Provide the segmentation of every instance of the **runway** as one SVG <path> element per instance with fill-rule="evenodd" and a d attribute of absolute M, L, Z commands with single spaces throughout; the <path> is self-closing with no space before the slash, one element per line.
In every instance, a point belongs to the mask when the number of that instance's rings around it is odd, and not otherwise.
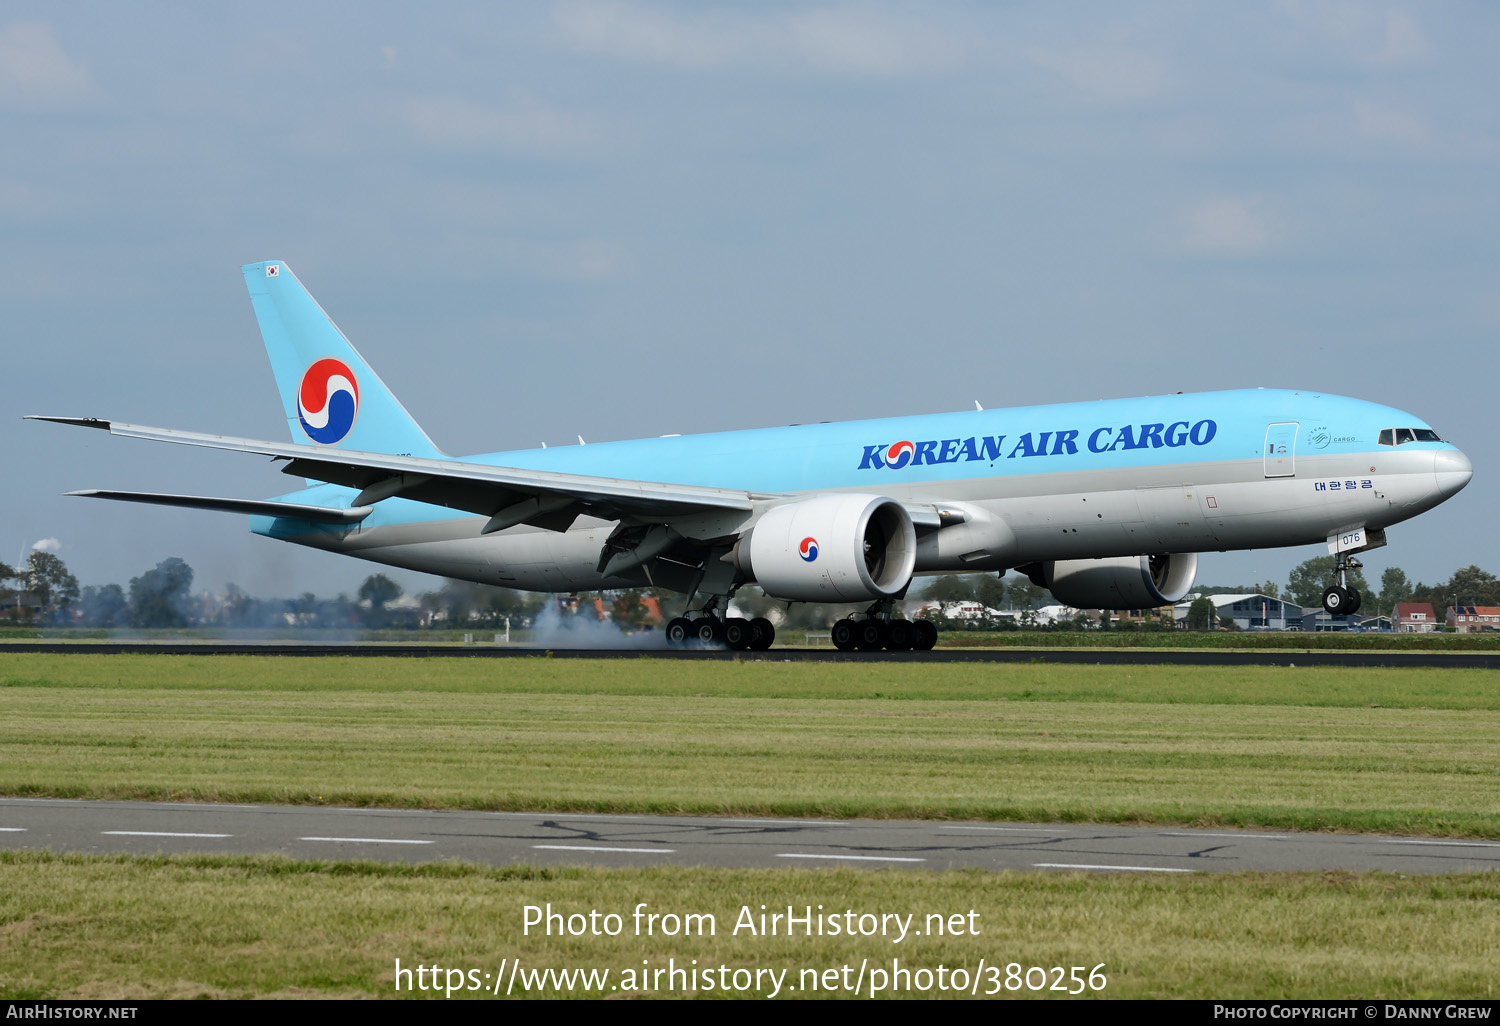
<path fill-rule="evenodd" d="M 494 865 L 813 867 L 1050 872 L 1069 871 L 1163 874 L 1236 871 L 1380 871 L 1428 875 L 1500 869 L 1500 841 L 1147 826 L 858 820 L 815 820 L 539 813 L 511 813 L 0 798 L 0 848 L 95 854 L 267 854 L 318 860 L 368 859 L 410 863 L 455 860 Z"/>
<path fill-rule="evenodd" d="M 941 648 L 926 652 L 843 652 L 829 648 L 778 648 L 763 652 L 653 648 L 555 648 L 509 645 L 255 643 L 21 642 L 0 644 L 0 653 L 218 655 L 259 655 L 310 658 L 333 656 L 427 658 L 525 658 L 548 654 L 554 658 L 608 659 L 645 657 L 677 660 L 766 662 L 894 662 L 916 664 L 949 663 L 1037 663 L 1105 665 L 1385 667 L 1500 669 L 1500 651 L 1440 652 L 1436 651 L 1160 649 L 1150 648 L 1020 648 L 986 649 Z"/>

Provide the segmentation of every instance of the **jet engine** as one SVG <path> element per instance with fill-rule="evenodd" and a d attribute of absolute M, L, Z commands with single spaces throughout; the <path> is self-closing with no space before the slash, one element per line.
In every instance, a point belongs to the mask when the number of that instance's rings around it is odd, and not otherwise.
<path fill-rule="evenodd" d="M 1185 597 L 1196 576 L 1197 553 L 1187 553 L 1044 562 L 1036 565 L 1037 573 L 1033 580 L 1051 591 L 1058 601 L 1075 608 L 1124 609 L 1150 608 L 1175 603 Z"/>
<path fill-rule="evenodd" d="M 855 493 L 831 493 L 775 506 L 763 514 L 736 550 L 737 565 L 768 594 L 780 599 L 827 602 L 857 602 L 897 596 L 909 585 L 915 564 L 916 538 L 912 520 L 902 505 L 889 497 Z"/>

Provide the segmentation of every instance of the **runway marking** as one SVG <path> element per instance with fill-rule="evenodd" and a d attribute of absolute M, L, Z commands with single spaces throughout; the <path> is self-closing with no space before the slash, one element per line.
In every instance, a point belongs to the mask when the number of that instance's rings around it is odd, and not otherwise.
<path fill-rule="evenodd" d="M 564 845 L 555 845 L 538 844 L 531 846 L 535 849 L 604 852 L 637 853 L 675 853 L 675 849 L 610 847 L 598 846 Z"/>
<path fill-rule="evenodd" d="M 1285 835 L 1272 835 L 1253 833 L 1220 833 L 1196 831 L 1192 832 L 1180 832 L 1162 831 L 1161 836 L 1194 838 L 1195 837 L 1210 837 L 1231 838 L 1243 840 L 1287 840 L 1292 839 Z"/>
<path fill-rule="evenodd" d="M 306 841 L 341 842 L 356 843 L 415 844 L 424 845 L 435 843 L 430 840 L 394 839 L 386 838 L 323 837 L 302 837 L 297 840 Z"/>
<path fill-rule="evenodd" d="M 102 835 L 154 837 L 202 838 L 227 838 L 234 835 L 223 833 L 197 833 L 175 832 L 136 831 L 112 830 L 114 831 L 101 831 Z"/>
<path fill-rule="evenodd" d="M 776 819 L 744 818 L 725 818 L 717 822 L 757 825 L 786 825 L 809 826 L 836 826 L 843 827 L 851 825 L 847 822 L 838 821 Z"/>
<path fill-rule="evenodd" d="M 26 832 L 28 828 L 0 827 L 0 832 Z"/>
<path fill-rule="evenodd" d="M 1388 840 L 1383 843 L 1406 845 L 1477 847 L 1500 847 L 1500 842 L 1467 841 L 1457 840 Z"/>
<path fill-rule="evenodd" d="M 872 856 L 833 854 L 778 853 L 775 857 L 782 858 L 789 858 L 835 860 L 887 861 L 910 862 L 920 862 L 927 861 L 923 858 L 886 856 Z"/>
<path fill-rule="evenodd" d="M 968 831 L 1000 832 L 1043 834 L 1052 834 L 1062 832 L 1059 830 L 1054 830 L 1035 828 L 997 827 L 977 826 L 942 826 L 939 830 Z"/>
<path fill-rule="evenodd" d="M 1148 867 L 1117 865 L 1072 864 L 1049 863 L 1035 863 L 1034 868 L 1084 869 L 1093 870 L 1190 873 L 1195 870 L 1181 868 Z"/>

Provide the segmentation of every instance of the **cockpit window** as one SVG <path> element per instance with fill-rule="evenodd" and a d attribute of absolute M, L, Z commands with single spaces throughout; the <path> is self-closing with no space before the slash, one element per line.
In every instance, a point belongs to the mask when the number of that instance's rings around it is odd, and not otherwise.
<path fill-rule="evenodd" d="M 1435 431 L 1427 428 L 1416 429 L 1410 428 L 1400 428 L 1396 429 L 1384 429 L 1379 432 L 1378 445 L 1399 445 L 1414 441 L 1431 442 L 1441 442 L 1442 440 Z"/>

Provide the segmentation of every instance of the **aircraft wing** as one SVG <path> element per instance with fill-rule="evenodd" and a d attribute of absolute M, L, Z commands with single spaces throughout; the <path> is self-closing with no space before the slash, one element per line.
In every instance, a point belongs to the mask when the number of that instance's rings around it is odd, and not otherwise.
<path fill-rule="evenodd" d="M 26 418 L 106 430 L 114 435 L 258 454 L 286 461 L 284 473 L 361 490 L 351 505 L 355 510 L 396 495 L 490 517 L 485 534 L 523 523 L 563 531 L 583 512 L 603 519 L 654 522 L 706 512 L 752 512 L 757 502 L 785 497 L 776 494 L 501 467 L 450 460 L 311 447 L 127 424 L 91 418 L 33 416 Z M 148 493 L 94 493 L 99 496 L 149 502 L 193 497 L 152 496 Z M 229 508 L 179 501 L 171 504 Z"/>

